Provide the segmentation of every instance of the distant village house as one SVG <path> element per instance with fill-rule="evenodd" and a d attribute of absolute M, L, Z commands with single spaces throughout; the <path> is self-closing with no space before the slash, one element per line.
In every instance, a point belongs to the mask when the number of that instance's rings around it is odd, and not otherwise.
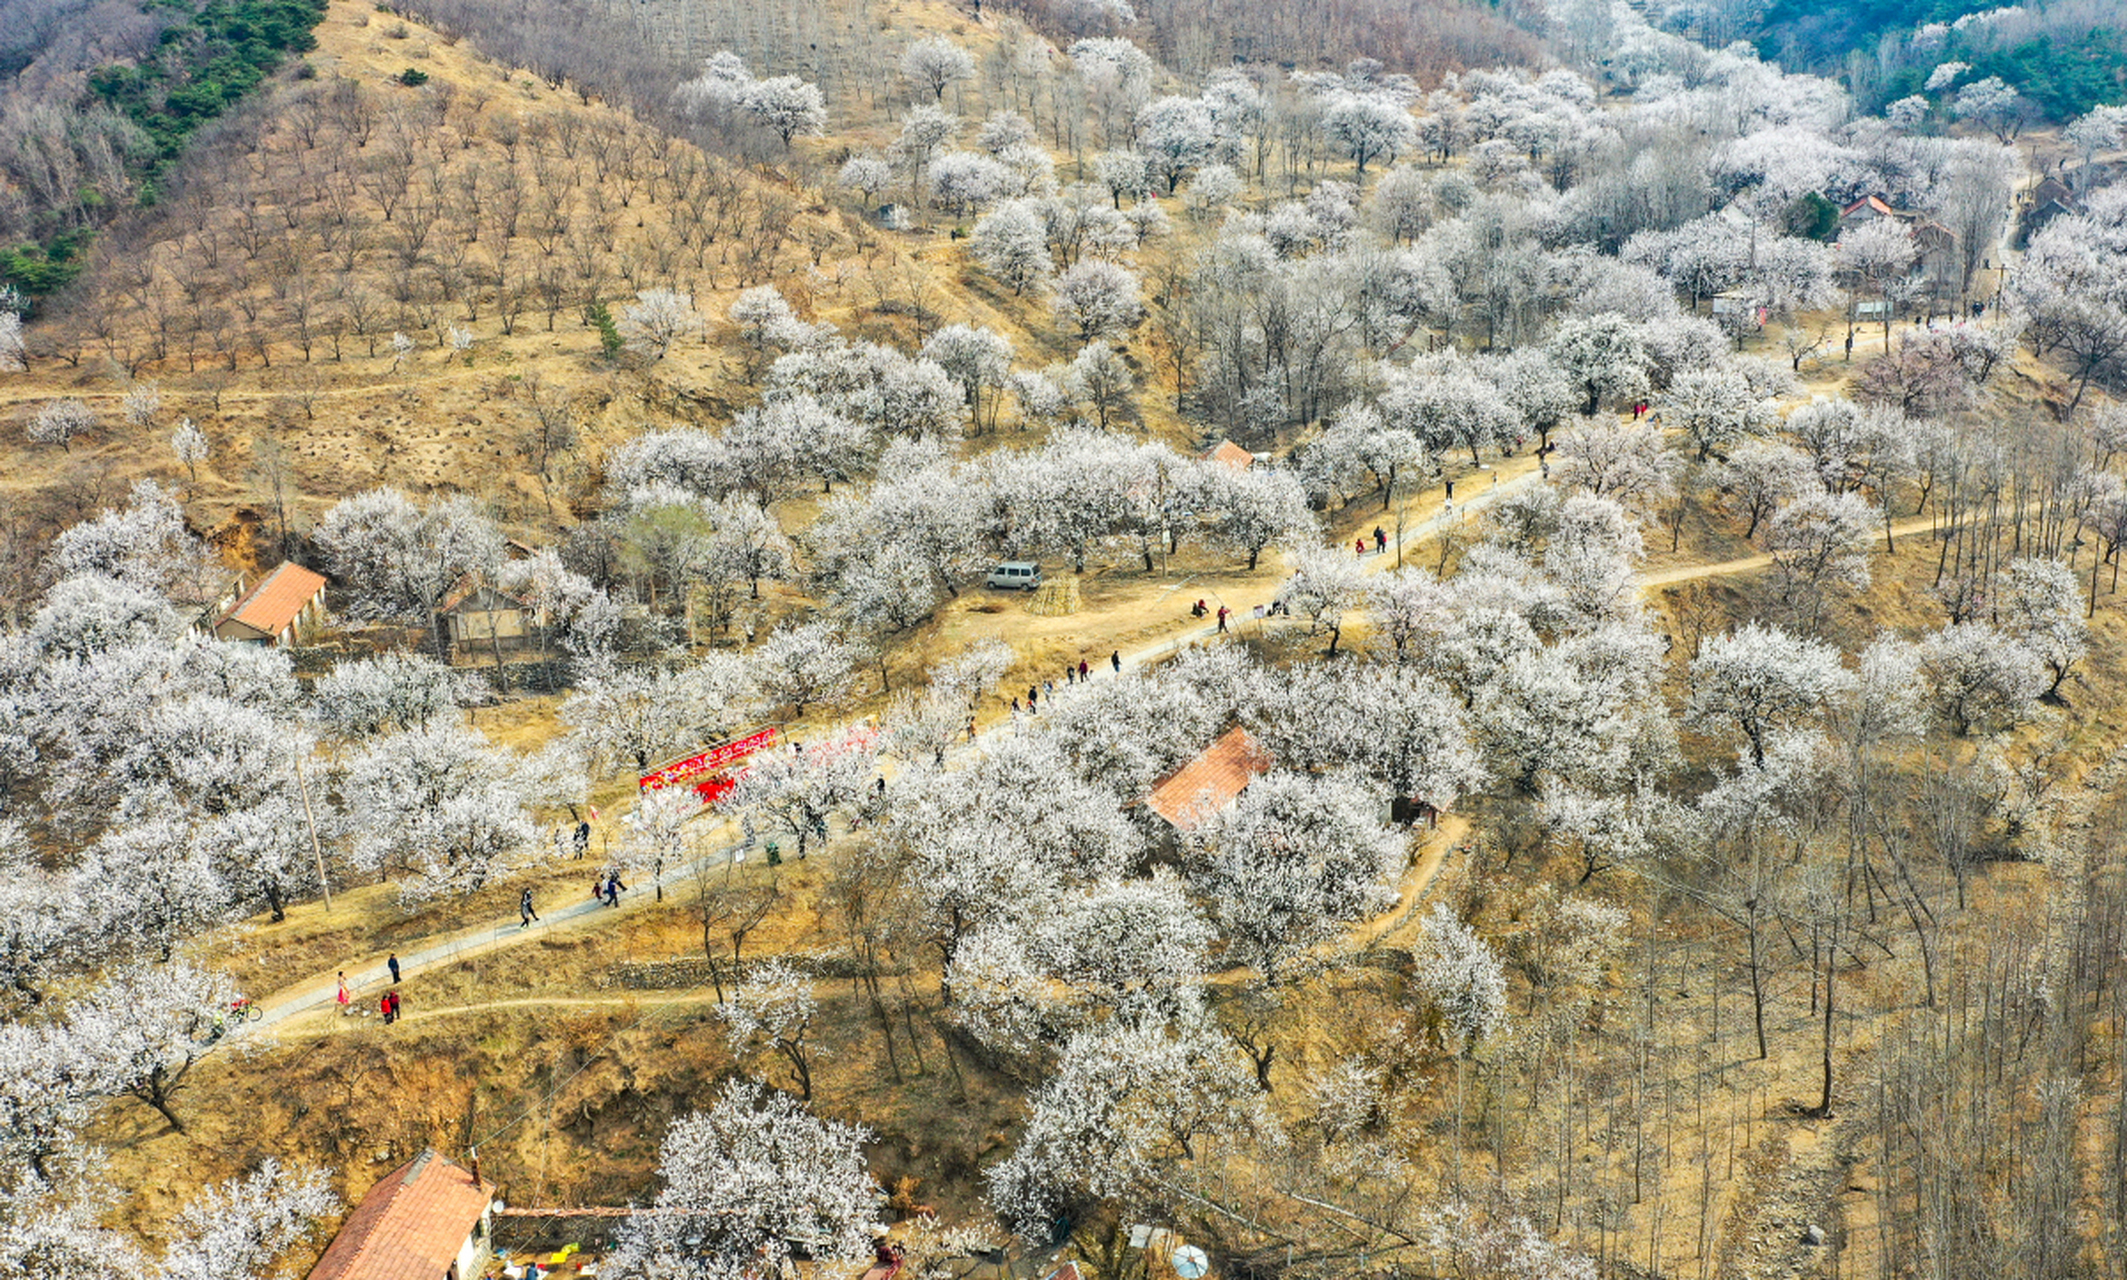
<path fill-rule="evenodd" d="M 2018 226 L 2019 243 L 2025 243 L 2048 223 L 2060 215 L 2080 212 L 2079 202 L 2068 186 L 2056 178 L 2048 177 L 2041 181 L 2024 198 Z"/>
<path fill-rule="evenodd" d="M 1893 208 L 1882 195 L 1869 195 L 1852 202 L 1842 210 L 1840 224 L 1842 233 L 1865 223 L 1887 220 L 1906 229 L 1916 246 L 1917 254 L 1906 281 L 1935 301 L 1954 300 L 1964 287 L 1961 241 L 1957 234 L 1945 225 L 1913 211 Z M 1882 314 L 1882 307 L 1859 314 Z"/>

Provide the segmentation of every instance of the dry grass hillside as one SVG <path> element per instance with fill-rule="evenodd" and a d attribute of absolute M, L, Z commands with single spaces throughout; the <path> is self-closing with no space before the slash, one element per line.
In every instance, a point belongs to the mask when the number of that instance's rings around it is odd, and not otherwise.
<path fill-rule="evenodd" d="M 133 475 L 183 476 L 167 440 L 181 416 L 205 428 L 213 453 L 188 484 L 188 510 L 241 555 L 243 528 L 302 527 L 304 512 L 370 485 L 472 491 L 521 528 L 569 521 L 606 443 L 654 423 L 721 420 L 752 397 L 720 316 L 741 288 L 772 282 L 809 318 L 831 321 L 853 335 L 910 343 L 941 323 L 968 318 L 1019 338 L 1028 358 L 1069 354 L 1032 301 L 969 284 L 958 241 L 882 234 L 798 187 L 716 157 L 602 103 L 486 62 L 471 46 L 353 2 L 333 5 L 303 73 L 276 84 L 203 145 L 164 204 L 103 241 L 91 270 L 32 326 L 33 372 L 0 384 L 0 403 L 13 418 L 53 396 L 78 396 L 96 409 L 98 425 L 67 452 L 29 449 L 17 427 L 7 433 L 9 506 L 63 522 L 117 499 Z M 651 368 L 611 368 L 583 311 L 651 287 L 689 292 L 710 329 Z M 161 407 L 136 421 L 123 408 L 128 389 L 155 384 Z"/>

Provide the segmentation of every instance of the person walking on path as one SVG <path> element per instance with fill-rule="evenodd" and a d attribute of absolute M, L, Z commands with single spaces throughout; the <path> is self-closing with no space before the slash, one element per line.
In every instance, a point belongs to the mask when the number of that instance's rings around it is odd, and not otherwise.
<path fill-rule="evenodd" d="M 392 989 L 385 998 L 388 1005 L 388 1022 L 397 1022 L 401 1017 L 400 996 L 398 990 Z"/>
<path fill-rule="evenodd" d="M 1111 652 L 1111 664 L 1113 669 L 1116 674 L 1122 673 L 1122 661 L 1118 650 Z"/>
<path fill-rule="evenodd" d="M 1355 540 L 1355 556 L 1363 558 L 1365 551 L 1365 540 L 1361 538 Z"/>
<path fill-rule="evenodd" d="M 343 971 L 339 971 L 336 996 L 336 1000 L 342 1016 L 347 1015 L 350 1010 L 350 991 Z"/>
<path fill-rule="evenodd" d="M 522 891 L 520 902 L 520 929 L 528 927 L 529 923 L 539 920 L 534 908 L 532 890 L 528 887 Z"/>
<path fill-rule="evenodd" d="M 401 980 L 400 963 L 394 952 L 388 956 L 387 965 L 391 978 L 391 982 L 395 987 Z"/>
<path fill-rule="evenodd" d="M 393 1020 L 392 998 L 388 992 L 379 998 L 379 1011 L 385 1025 L 390 1025 Z"/>
<path fill-rule="evenodd" d="M 1377 553 L 1385 553 L 1387 536 L 1383 528 L 1377 525 L 1373 532 L 1373 536 L 1376 546 Z"/>
<path fill-rule="evenodd" d="M 1085 682 L 1089 677 L 1089 669 L 1087 663 L 1082 657 L 1077 666 L 1078 678 L 1080 682 Z"/>
<path fill-rule="evenodd" d="M 1217 631 L 1222 634 L 1228 632 L 1227 621 L 1230 612 L 1229 608 L 1222 604 L 1217 611 Z"/>

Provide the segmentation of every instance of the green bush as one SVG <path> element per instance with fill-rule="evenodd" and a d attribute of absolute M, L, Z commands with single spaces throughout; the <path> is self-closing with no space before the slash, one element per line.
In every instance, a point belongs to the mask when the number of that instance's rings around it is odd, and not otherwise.
<path fill-rule="evenodd" d="M 426 73 L 414 68 L 409 67 L 403 71 L 397 79 L 400 84 L 409 87 L 417 87 L 426 83 L 429 78 Z"/>
<path fill-rule="evenodd" d="M 617 360 L 624 347 L 624 340 L 620 334 L 608 307 L 603 302 L 593 302 L 586 308 L 585 317 L 588 324 L 598 330 L 604 355 L 609 360 Z"/>
<path fill-rule="evenodd" d="M 1791 203 L 1785 212 L 1785 225 L 1790 234 L 1811 239 L 1828 242 L 1835 238 L 1839 230 L 1841 211 L 1839 207 L 1820 193 L 1812 191 L 1806 193 Z"/>
<path fill-rule="evenodd" d="M 25 244 L 0 250 L 0 285 L 11 286 L 28 296 L 48 294 L 64 286 L 77 275 L 83 264 L 78 252 L 86 245 L 90 233 L 85 229 L 76 229 L 54 237 L 43 245 Z"/>

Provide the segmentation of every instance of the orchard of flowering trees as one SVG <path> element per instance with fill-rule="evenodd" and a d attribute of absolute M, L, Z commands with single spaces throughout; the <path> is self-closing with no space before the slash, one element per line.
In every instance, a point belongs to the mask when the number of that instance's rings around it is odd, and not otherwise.
<path fill-rule="evenodd" d="M 634 1205 L 600 1265 L 616 1277 L 738 1277 L 864 1258 L 894 1172 L 934 1179 L 979 1229 L 1123 1275 L 1129 1224 L 1172 1225 L 1236 1274 L 1296 1277 L 1706 1275 L 1789 1221 L 1755 1193 L 1853 1169 L 1874 1242 L 1829 1198 L 1797 1208 L 1892 1275 L 2096 1275 L 2120 1226 L 2123 857 L 2115 839 L 2116 575 L 2127 519 L 2127 202 L 2118 107 L 2073 123 L 2070 200 L 1998 275 L 2025 169 L 2017 94 L 1953 61 L 1873 118 L 1839 84 L 1675 35 L 1628 8 L 1561 0 L 1547 14 L 1564 65 L 1415 78 L 1367 59 L 1336 69 L 1233 65 L 1194 83 L 1153 62 L 1126 4 L 1055 5 L 1062 49 L 1003 16 L 981 52 L 939 33 L 870 47 L 871 70 L 728 49 L 635 103 L 788 177 L 711 182 L 654 145 L 438 107 L 422 131 L 507 147 L 512 177 L 460 179 L 448 194 L 538 221 L 554 316 L 579 307 L 614 381 L 566 392 L 511 368 L 506 398 L 538 421 L 539 535 L 479 476 L 306 496 L 269 433 L 247 443 L 176 378 L 21 398 L 13 429 L 67 477 L 68 528 L 4 546 L 21 582 L 0 657 L 0 1274 L 277 1273 L 338 1205 L 320 1172 L 256 1152 L 139 1242 L 111 1227 L 116 1126 L 198 1142 L 233 1059 L 270 1074 L 299 1052 L 226 1028 L 243 972 L 283 973 L 253 934 L 357 885 L 381 946 L 583 875 L 556 836 L 606 805 L 596 871 L 656 880 L 630 944 L 700 952 L 700 1026 L 595 1032 L 506 1029 L 451 1062 L 548 1061 L 519 1120 L 587 1158 L 586 1194 Z M 415 241 L 443 181 L 387 181 L 421 106 L 400 110 L 359 167 L 406 262 L 460 283 L 381 318 L 354 289 L 309 342 L 384 335 L 411 404 L 423 333 L 464 362 L 545 359 L 474 334 L 492 274 Z M 273 497 L 286 552 L 329 575 L 334 615 L 370 640 L 296 652 L 218 644 L 199 626 L 257 510 L 227 510 L 237 479 Z M 719 792 L 628 791 L 659 763 L 771 722 L 785 735 Z M 523 664 L 454 652 L 446 610 L 483 591 L 530 619 Z M 1036 560 L 1101 606 L 1066 622 L 979 593 L 996 561 Z M 1234 734 L 1254 753 L 1246 785 L 1160 818 L 1147 795 Z M 598 173 L 597 195 L 524 197 L 514 148 L 536 131 Z M 9 300 L 0 311 L 0 377 L 56 362 Z M 468 1143 L 503 1085 L 480 1079 L 461 1119 L 409 1118 L 403 1133 Z M 96 460 L 138 435 L 165 470 L 122 493 Z M 673 186 L 698 277 L 633 201 Z M 1193 596 L 1247 622 L 1157 653 Z M 557 929 L 540 960 L 601 991 L 609 976 Z M 383 1141 L 306 1097 L 335 1154 Z M 926 1280 L 946 1248 L 921 1223 L 901 1232 Z M 757 244 L 781 208 L 810 265 Z M 308 276 L 292 269 L 272 307 L 303 316 Z M 357 256 L 361 237 L 324 218 L 304 232 Z M 627 287 L 593 272 L 602 235 Z"/>

